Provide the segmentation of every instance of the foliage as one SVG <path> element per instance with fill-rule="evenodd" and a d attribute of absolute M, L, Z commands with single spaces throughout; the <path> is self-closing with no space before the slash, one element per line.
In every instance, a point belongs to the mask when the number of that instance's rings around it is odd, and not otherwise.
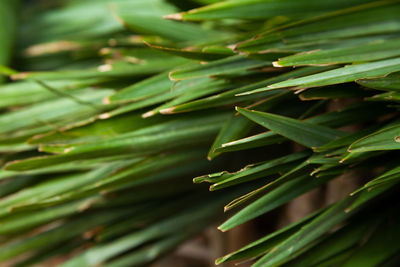
<path fill-rule="evenodd" d="M 229 261 L 255 260 L 253 266 L 394 266 L 399 263 L 400 239 L 397 193 L 400 174 L 397 157 L 400 146 L 400 129 L 398 115 L 400 96 L 400 5 L 398 1 L 336 0 L 301 1 L 289 0 L 166 1 L 160 0 L 59 0 L 55 1 L 23 1 L 18 10 L 16 1 L 0 1 L 0 21 L 10 27 L 0 27 L 0 72 L 10 80 L 0 87 L 0 150 L 3 169 L 0 173 L 0 228 L 1 238 L 0 261 L 18 266 L 29 266 L 56 258 L 67 259 L 61 266 L 128 266 L 147 265 L 222 217 L 223 206 L 233 214 L 218 228 L 227 231 L 268 212 L 315 188 L 320 187 L 343 174 L 358 172 L 363 173 L 362 186 L 343 199 L 217 260 L 217 264 Z M 211 192 L 191 182 L 190 177 L 196 177 L 194 183 L 209 183 Z M 344 103 L 340 110 L 328 109 L 338 99 Z M 290 151 L 295 142 L 298 152 Z M 236 163 L 232 170 L 232 158 Z"/>

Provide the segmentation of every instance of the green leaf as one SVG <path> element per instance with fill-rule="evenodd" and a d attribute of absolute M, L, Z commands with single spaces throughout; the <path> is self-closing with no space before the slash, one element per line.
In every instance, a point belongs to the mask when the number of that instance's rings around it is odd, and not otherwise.
<path fill-rule="evenodd" d="M 395 225 L 399 223 L 399 217 L 395 215 L 395 218 L 389 218 L 387 222 L 380 225 L 380 229 L 364 244 L 358 249 L 344 262 L 342 266 L 346 267 L 355 266 L 364 266 L 369 267 L 376 266 L 380 264 L 384 264 L 387 259 L 398 254 L 400 250 L 400 246 L 398 242 L 396 242 L 400 236 L 400 229 Z"/>
<path fill-rule="evenodd" d="M 251 136 L 230 142 L 221 145 L 221 147 L 217 148 L 216 151 L 221 153 L 226 152 L 238 151 L 253 148 L 279 143 L 281 143 L 287 140 L 287 139 L 283 137 L 278 135 L 271 131 L 270 131 L 268 132 L 267 132 Z"/>
<path fill-rule="evenodd" d="M 6 26 L 0 27 L 0 40 L 2 40 L 0 44 L 0 65 L 7 65 L 11 57 L 11 53 L 13 45 L 15 40 L 15 36 L 17 27 L 17 8 L 19 5 L 19 1 L 6 0 L 1 2 L 0 7 L 0 25 L 8 25 Z"/>
<path fill-rule="evenodd" d="M 300 99 L 305 100 L 328 99 L 339 99 L 354 98 L 358 98 L 365 97 L 369 95 L 366 91 L 359 88 L 359 87 L 352 84 L 344 84 L 340 85 L 328 86 L 321 87 L 311 88 L 303 92 L 299 95 Z"/>
<path fill-rule="evenodd" d="M 136 232 L 126 235 L 106 244 L 96 246 L 73 258 L 62 265 L 66 267 L 79 265 L 80 266 L 89 266 L 100 263 L 118 254 L 139 246 L 147 242 L 155 240 L 166 236 L 170 233 L 177 232 L 184 227 L 188 227 L 194 219 L 199 224 L 203 224 L 209 220 L 210 215 L 213 215 L 220 206 L 223 199 L 220 198 L 213 202 L 209 202 L 209 205 L 204 205 L 195 209 L 187 209 L 175 216 L 158 222 L 141 231 Z"/>
<path fill-rule="evenodd" d="M 85 89 L 72 94 L 86 104 L 77 102 L 69 98 L 59 98 L 43 102 L 43 103 L 12 112 L 0 115 L 0 123 L 1 127 L 0 134 L 5 134 L 9 132 L 19 130 L 24 128 L 57 121 L 62 119 L 73 118 L 76 120 L 79 118 L 86 118 L 94 114 L 99 113 L 108 107 L 102 105 L 102 99 L 114 92 L 111 90 L 101 90 Z"/>
<path fill-rule="evenodd" d="M 106 223 L 123 217 L 127 210 L 118 210 L 114 211 L 101 212 L 94 215 L 77 218 L 48 231 L 43 232 L 38 235 L 21 240 L 8 243 L 2 246 L 2 250 L 0 252 L 0 260 L 3 261 L 17 256 L 25 252 L 33 250 L 37 250 L 43 247 L 52 246 L 59 244 L 66 241 L 72 237 L 77 236 L 83 232 L 90 229 L 100 223 Z"/>
<path fill-rule="evenodd" d="M 358 4 L 364 2 L 359 0 L 345 1 L 341 0 L 336 2 L 311 0 L 305 6 L 304 4 L 294 0 L 284 1 L 268 0 L 270 1 L 258 0 L 229 0 L 185 12 L 168 16 L 166 18 L 184 20 L 200 20 L 233 19 L 252 19 L 252 20 L 269 18 L 277 15 L 286 16 L 307 16 L 327 10 L 336 9 Z"/>
<path fill-rule="evenodd" d="M 238 112 L 257 123 L 277 133 L 290 139 L 307 147 L 317 147 L 325 144 L 343 135 L 341 132 L 330 128 L 307 122 L 297 120 L 278 115 L 267 113 L 260 112 L 256 111 L 250 111 L 241 108 L 237 108 Z"/>
<path fill-rule="evenodd" d="M 400 27 L 397 20 L 397 15 L 400 9 L 395 1 L 376 1 L 369 3 L 337 11 L 333 11 L 319 16 L 308 18 L 281 26 L 270 29 L 245 42 L 240 43 L 237 48 L 241 51 L 251 53 L 261 53 L 270 51 L 276 48 L 283 48 L 287 45 L 319 41 L 322 40 L 326 43 L 340 39 L 339 45 L 345 43 L 344 38 L 360 37 L 368 35 L 395 33 L 399 31 Z"/>
<path fill-rule="evenodd" d="M 393 73 L 381 78 L 379 78 L 361 79 L 357 80 L 357 83 L 368 88 L 379 89 L 377 90 L 393 91 L 391 90 L 396 91 L 400 90 L 400 74 L 398 71 L 397 73 Z"/>
<path fill-rule="evenodd" d="M 261 97 L 272 97 L 277 94 L 284 92 L 283 90 L 276 90 L 257 95 L 242 95 L 242 93 L 252 90 L 264 87 L 280 81 L 318 72 L 325 70 L 325 68 L 305 67 L 307 68 L 302 68 L 275 76 L 271 77 L 267 79 L 237 88 L 238 89 L 229 90 L 225 92 L 207 97 L 202 99 L 190 102 L 185 104 L 179 105 L 169 109 L 169 113 L 174 113 L 187 112 L 197 110 L 207 109 L 226 105 L 230 105 L 241 102 L 255 100 Z"/>
<path fill-rule="evenodd" d="M 198 64 L 192 64 L 182 68 L 175 70 L 170 73 L 170 79 L 175 80 L 179 80 L 197 78 L 207 76 L 212 76 L 216 75 L 236 73 L 239 71 L 247 70 L 253 68 L 271 65 L 271 62 L 264 61 L 252 59 L 248 59 L 241 55 L 237 55 L 207 63 L 202 65 Z"/>
<path fill-rule="evenodd" d="M 109 101 L 112 102 L 137 101 L 145 99 L 167 91 L 170 89 L 173 84 L 168 77 L 168 71 L 151 77 L 142 81 L 138 82 L 119 91 L 115 94 L 109 97 Z"/>
<path fill-rule="evenodd" d="M 263 266 L 269 266 L 280 265 L 288 261 L 294 257 L 299 250 L 304 248 L 329 230 L 335 225 L 343 221 L 349 217 L 350 213 L 344 212 L 345 207 L 352 201 L 348 198 L 340 201 L 332 206 L 288 238 L 278 245 L 272 250 L 256 262 L 254 266 L 258 267 Z"/>
<path fill-rule="evenodd" d="M 397 49 L 400 43 L 400 39 L 390 39 L 386 40 L 374 40 L 373 42 L 357 46 L 317 51 L 311 51 L 300 54 L 290 56 L 280 59 L 273 64 L 283 67 L 291 66 L 314 65 L 337 64 L 372 61 L 394 57 L 399 56 L 400 54 L 399 50 Z"/>
<path fill-rule="evenodd" d="M 147 44 L 150 48 L 165 52 L 174 55 L 190 59 L 198 60 L 203 61 L 211 61 L 221 59 L 233 55 L 233 51 L 229 49 L 225 49 L 213 50 L 217 52 L 213 52 L 209 51 L 212 49 L 203 50 L 199 50 L 191 48 L 187 48 L 181 49 L 165 47 L 157 46 L 149 44 Z"/>
<path fill-rule="evenodd" d="M 352 153 L 356 153 L 372 151 L 385 150 L 395 150 L 400 149 L 400 126 L 396 125 L 391 127 L 385 128 L 368 135 L 356 141 L 350 145 L 349 150 Z"/>
<path fill-rule="evenodd" d="M 28 78 L 40 80 L 54 80 L 77 79 L 104 78 L 112 78 L 136 76 L 141 76 L 159 73 L 187 62 L 182 58 L 178 58 L 167 55 L 165 56 L 160 56 L 156 59 L 152 59 L 144 57 L 139 57 L 132 63 L 128 61 L 117 60 L 109 64 L 97 65 L 99 66 L 83 69 L 73 69 L 49 71 L 23 72 L 12 76 L 12 78 L 16 80 L 21 79 L 28 79 Z"/>
<path fill-rule="evenodd" d="M 24 105 L 38 102 L 47 100 L 51 98 L 55 98 L 58 96 L 56 94 L 47 90 L 40 85 L 31 81 L 22 82 L 12 83 L 1 86 L 0 91 L 0 107 L 4 108 L 5 107 Z M 102 79 L 91 79 L 89 80 L 62 80 L 46 82 L 50 86 L 59 90 L 66 91 L 74 91 L 80 88 L 85 87 L 102 82 Z"/>
<path fill-rule="evenodd" d="M 255 166 L 250 165 L 228 177 L 225 179 L 218 179 L 210 188 L 211 191 L 218 190 L 230 186 L 260 178 L 265 178 L 279 172 L 285 172 L 286 169 L 292 169 L 294 163 L 296 167 L 299 162 L 297 162 L 310 154 L 307 152 L 299 152 L 301 153 L 296 153 L 286 156 L 269 161 L 256 164 Z"/>
<path fill-rule="evenodd" d="M 224 143 L 234 140 L 239 137 L 241 137 L 247 133 L 250 129 L 251 123 L 246 119 L 242 117 L 237 117 L 233 114 L 225 123 L 214 142 L 210 149 L 208 155 L 208 159 L 211 160 L 220 154 L 220 152 L 216 152 L 215 149 L 220 146 Z"/>
<path fill-rule="evenodd" d="M 216 260 L 217 265 L 222 263 L 241 259 L 245 258 L 256 257 L 264 254 L 272 248 L 283 241 L 296 232 L 323 211 L 322 209 L 307 216 L 298 221 L 293 223 L 266 236 L 249 244 L 238 250 Z"/>
<path fill-rule="evenodd" d="M 350 223 L 342 228 L 331 234 L 326 238 L 319 242 L 314 246 L 308 249 L 308 251 L 287 264 L 287 266 L 293 267 L 300 266 L 318 266 L 331 258 L 335 258 L 342 253 L 358 245 L 363 242 L 363 240 L 375 230 L 377 224 L 382 221 L 382 218 L 367 218 L 367 219 Z"/>
<path fill-rule="evenodd" d="M 384 76 L 393 72 L 400 71 L 400 58 L 393 58 L 391 59 L 383 60 L 375 62 L 354 65 L 350 65 L 340 68 L 308 76 L 274 84 L 269 86 L 269 88 L 278 88 L 291 87 L 304 88 L 329 85 L 342 83 L 354 81 L 363 78 L 370 78 L 375 77 Z"/>
<path fill-rule="evenodd" d="M 125 27 L 135 32 L 140 33 L 160 36 L 175 41 L 207 41 L 210 39 L 221 39 L 225 36 L 230 36 L 224 32 L 218 32 L 210 29 L 206 29 L 197 24 L 185 23 L 185 24 L 173 21 L 167 21 L 162 18 L 162 16 L 172 12 L 175 8 L 164 1 L 151 1 L 154 3 L 146 3 L 146 1 L 139 1 L 139 5 L 141 5 L 141 9 L 135 8 L 135 2 L 130 3 L 120 3 L 113 7 L 118 18 Z M 144 4 L 148 6 L 143 6 Z"/>
<path fill-rule="evenodd" d="M 145 155 L 159 153 L 168 149 L 195 146 L 203 143 L 209 143 L 221 127 L 221 122 L 226 118 L 226 114 L 224 113 L 204 118 L 200 117 L 193 117 L 189 120 L 178 120 L 168 123 L 162 124 L 154 128 L 144 129 L 142 133 L 138 132 L 127 133 L 111 138 L 100 141 L 74 146 L 66 146 L 63 154 L 52 156 L 34 157 L 19 161 L 9 162 L 4 169 L 17 171 L 32 170 L 63 163 L 85 159 L 105 157 L 115 155 L 129 154 L 138 156 L 140 154 Z"/>
<path fill-rule="evenodd" d="M 1 220 L 0 234 L 4 235 L 11 235 L 17 233 L 21 231 L 25 231 L 34 227 L 63 217 L 71 214 L 78 213 L 82 208 L 91 203 L 95 203 L 96 198 L 91 198 L 69 203 L 61 206 L 55 207 L 48 209 L 30 212 L 26 212 L 23 214 L 18 214 L 9 216 Z M 30 220 L 24 220 L 28 214 L 29 216 Z"/>
<path fill-rule="evenodd" d="M 317 179 L 309 176 L 310 175 L 304 175 L 297 178 L 287 182 L 279 186 L 247 206 L 233 216 L 225 222 L 219 227 L 220 230 L 225 231 L 229 230 L 263 214 L 291 200 L 305 192 L 309 191 L 311 189 L 321 185 L 325 183 L 333 177 L 326 176 L 326 177 Z"/>
<path fill-rule="evenodd" d="M 235 140 L 236 138 L 243 137 L 246 133 L 250 131 L 253 125 L 252 122 L 242 117 L 232 117 L 228 120 L 227 120 L 213 144 L 208 155 L 208 158 L 211 159 L 220 154 L 221 152 L 215 149 L 219 147 L 226 143 Z M 263 100 L 263 105 L 262 110 L 268 110 L 273 108 L 289 98 L 289 100 L 292 96 L 286 92 L 272 96 L 264 101 Z"/>
<path fill-rule="evenodd" d="M 361 191 L 366 189 L 370 189 L 375 186 L 387 183 L 396 183 L 400 178 L 400 168 L 398 167 L 384 173 L 377 177 L 373 179 L 367 183 L 365 185 L 354 192 L 351 194 L 355 194 Z"/>

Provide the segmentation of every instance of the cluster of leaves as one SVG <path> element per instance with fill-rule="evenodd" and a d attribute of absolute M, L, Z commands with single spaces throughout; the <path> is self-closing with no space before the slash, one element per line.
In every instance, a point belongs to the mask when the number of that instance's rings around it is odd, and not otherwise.
<path fill-rule="evenodd" d="M 0 1 L 0 21 L 5 20 L 9 26 L 0 28 L 0 72 L 14 81 L 0 87 L 0 150 L 3 169 L 0 173 L 0 261 L 11 262 L 16 266 L 29 266 L 59 257 L 68 259 L 61 266 L 129 266 L 146 265 L 219 219 L 223 208 L 237 212 L 218 228 L 226 231 L 262 215 L 343 174 L 367 169 L 362 186 L 347 197 L 220 259 L 216 262 L 256 259 L 254 266 L 396 266 L 400 249 L 399 211 L 396 196 L 400 175 L 397 156 L 400 145 L 400 130 L 397 103 L 400 99 L 400 5 L 398 1 L 331 0 L 229 0 L 225 1 L 199 0 L 191 2 L 154 0 L 93 0 L 23 1 L 18 9 L 17 0 Z M 219 172 L 194 178 L 195 183 L 211 183 L 211 193 L 191 182 L 190 177 L 219 170 Z M 261 149 L 265 161 L 249 163 L 246 158 Z M 239 158 L 239 170 L 227 172 L 230 157 Z M 8 68 L 13 39 L 18 35 L 12 68 Z M 343 108 L 332 111 L 327 108 L 338 99 L 345 99 Z M 296 154 L 280 148 L 291 142 L 299 144 Z"/>

